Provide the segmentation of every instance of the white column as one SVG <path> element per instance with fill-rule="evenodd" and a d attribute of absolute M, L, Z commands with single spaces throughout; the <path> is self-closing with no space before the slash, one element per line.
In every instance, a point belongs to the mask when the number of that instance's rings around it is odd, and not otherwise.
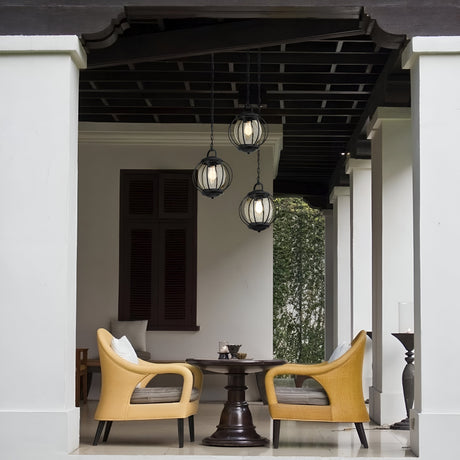
<path fill-rule="evenodd" d="M 333 206 L 333 281 L 334 285 L 333 310 L 333 329 L 334 347 L 343 342 L 350 342 L 352 338 L 351 317 L 351 295 L 350 254 L 350 191 L 349 187 L 337 186 L 333 188 L 330 197 L 330 202 Z"/>
<path fill-rule="evenodd" d="M 75 343 L 77 192 L 78 85 L 79 69 L 85 66 L 85 55 L 77 37 L 1 36 L 0 41 L 0 302 L 2 313 L 2 332 L 0 339 L 2 354 L 2 376 L 0 380 L 0 449 L 4 458 L 27 459 L 38 453 L 47 458 L 56 453 L 70 452 L 79 444 L 79 410 L 75 408 Z"/>
<path fill-rule="evenodd" d="M 333 213 L 332 209 L 328 209 L 323 211 L 325 222 L 325 336 L 324 359 L 326 360 L 332 353 L 334 349 L 334 255 L 335 251 L 334 236 Z"/>
<path fill-rule="evenodd" d="M 460 400 L 458 386 L 460 379 L 460 365 L 455 357 L 460 327 L 460 310 L 458 301 L 460 246 L 460 212 L 454 198 L 458 195 L 458 184 L 460 173 L 459 134 L 460 112 L 460 37 L 415 37 L 408 45 L 403 55 L 403 67 L 411 69 L 412 123 L 414 146 L 414 199 L 415 277 L 415 354 L 416 376 L 414 409 L 411 414 L 411 448 L 423 459 L 440 458 L 447 460 L 458 458 L 458 435 L 460 431 Z"/>
<path fill-rule="evenodd" d="M 401 343 L 390 334 L 399 331 L 399 322 L 398 303 L 413 301 L 413 236 L 412 209 L 413 205 L 412 184 L 411 132 L 410 109 L 381 107 L 377 109 L 371 121 L 368 136 L 372 141 L 372 236 L 373 314 L 372 318 L 373 384 L 370 390 L 370 417 L 379 424 L 392 424 L 405 418 L 405 409 L 402 387 L 402 371 L 405 365 L 405 351 Z"/>
<path fill-rule="evenodd" d="M 372 236 L 371 213 L 371 160 L 365 159 L 348 158 L 346 165 L 346 173 L 350 175 L 350 193 L 351 243 L 351 311 L 352 331 L 353 337 L 361 330 L 372 331 Z M 363 389 L 365 398 L 369 398 L 369 388 L 372 383 L 372 350 L 371 345 L 372 341 L 368 338 L 365 352 L 363 370 Z"/>

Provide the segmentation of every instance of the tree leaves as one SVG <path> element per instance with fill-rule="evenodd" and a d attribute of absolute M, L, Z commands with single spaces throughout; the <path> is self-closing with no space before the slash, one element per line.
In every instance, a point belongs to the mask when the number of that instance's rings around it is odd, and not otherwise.
<path fill-rule="evenodd" d="M 274 291 L 273 295 L 274 307 L 274 357 L 292 362 L 305 363 L 320 362 L 324 357 L 325 261 L 325 238 L 324 217 L 320 211 L 312 209 L 300 198 L 276 198 L 277 216 L 274 225 Z"/>

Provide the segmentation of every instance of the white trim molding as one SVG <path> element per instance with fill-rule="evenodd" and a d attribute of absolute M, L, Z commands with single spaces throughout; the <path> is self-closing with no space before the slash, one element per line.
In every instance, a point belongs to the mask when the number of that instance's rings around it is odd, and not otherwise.
<path fill-rule="evenodd" d="M 420 55 L 425 55 L 429 54 L 431 55 L 460 54 L 460 36 L 440 36 L 436 37 L 413 37 L 404 50 L 401 59 L 403 69 L 411 69 Z"/>
<path fill-rule="evenodd" d="M 76 66 L 80 69 L 86 68 L 87 64 L 86 52 L 84 50 L 78 37 L 71 35 L 64 35 L 60 36 L 0 36 L 0 55 L 5 54 L 40 54 L 44 55 L 55 54 L 69 54 Z"/>
<path fill-rule="evenodd" d="M 204 150 L 209 149 L 210 139 L 209 124 L 167 124 L 157 123 L 147 124 L 125 123 L 102 123 L 80 122 L 79 127 L 79 144 L 102 144 L 162 146 L 166 145 L 175 146 L 202 146 Z M 269 136 L 262 148 L 271 150 L 274 163 L 274 177 L 277 176 L 280 155 L 283 145 L 282 125 L 271 125 Z M 229 145 L 227 131 L 228 125 L 214 125 L 214 143 L 216 147 Z"/>

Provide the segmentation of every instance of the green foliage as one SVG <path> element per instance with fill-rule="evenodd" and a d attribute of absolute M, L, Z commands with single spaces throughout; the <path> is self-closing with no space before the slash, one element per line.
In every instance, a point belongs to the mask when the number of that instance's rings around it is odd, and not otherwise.
<path fill-rule="evenodd" d="M 324 357 L 325 270 L 325 227 L 322 212 L 311 208 L 300 198 L 276 198 L 277 216 L 274 226 L 274 356 L 279 359 L 284 359 L 289 362 L 306 363 L 320 362 Z"/>

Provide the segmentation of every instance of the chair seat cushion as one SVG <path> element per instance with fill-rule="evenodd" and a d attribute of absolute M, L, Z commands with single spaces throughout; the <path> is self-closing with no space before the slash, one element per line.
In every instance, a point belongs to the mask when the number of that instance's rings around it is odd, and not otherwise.
<path fill-rule="evenodd" d="M 162 403 L 179 402 L 182 394 L 182 387 L 148 387 L 146 388 L 136 388 L 131 397 L 131 404 L 139 404 Z M 190 401 L 196 401 L 199 397 L 199 390 L 193 387 Z"/>
<path fill-rule="evenodd" d="M 275 388 L 278 403 L 284 404 L 301 405 L 329 405 L 328 397 L 323 388 L 301 388 L 280 386 Z"/>

